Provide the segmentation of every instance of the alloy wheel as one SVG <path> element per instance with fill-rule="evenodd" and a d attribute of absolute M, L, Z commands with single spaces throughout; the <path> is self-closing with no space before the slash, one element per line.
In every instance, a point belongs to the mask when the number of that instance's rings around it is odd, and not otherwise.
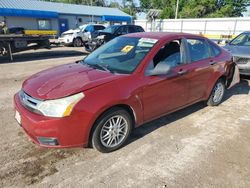
<path fill-rule="evenodd" d="M 128 126 L 129 126 L 127 121 L 124 117 L 120 115 L 115 115 L 117 116 L 113 116 L 108 119 L 103 126 L 100 132 L 100 138 L 101 142 L 105 147 L 110 148 L 115 147 L 121 143 L 125 138 L 127 134 L 128 130 Z"/>

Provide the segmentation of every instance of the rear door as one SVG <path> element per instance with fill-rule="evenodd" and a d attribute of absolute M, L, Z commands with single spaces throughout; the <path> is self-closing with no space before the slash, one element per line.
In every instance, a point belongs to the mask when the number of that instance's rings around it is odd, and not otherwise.
<path fill-rule="evenodd" d="M 189 62 L 188 69 L 187 67 L 189 74 L 188 73 L 189 87 L 189 94 L 188 103 L 192 103 L 196 101 L 201 100 L 206 94 L 208 83 L 212 76 L 215 71 L 215 67 L 216 63 L 211 56 L 211 52 L 208 44 L 206 39 L 200 38 L 186 38 L 186 47 L 188 52 Z"/>

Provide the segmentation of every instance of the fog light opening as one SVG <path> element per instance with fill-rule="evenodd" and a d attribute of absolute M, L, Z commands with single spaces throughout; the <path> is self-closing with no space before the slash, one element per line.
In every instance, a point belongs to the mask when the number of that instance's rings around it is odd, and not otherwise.
<path fill-rule="evenodd" d="M 55 138 L 41 137 L 37 137 L 38 140 L 40 144 L 44 145 L 48 145 L 53 146 L 59 145 L 58 140 Z"/>

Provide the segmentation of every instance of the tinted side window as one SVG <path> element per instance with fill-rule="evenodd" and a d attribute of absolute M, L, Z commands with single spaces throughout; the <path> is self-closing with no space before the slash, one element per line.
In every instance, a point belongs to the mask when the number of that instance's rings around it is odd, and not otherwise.
<path fill-rule="evenodd" d="M 133 33 L 137 32 L 135 28 L 136 27 L 130 26 L 127 28 L 129 29 L 129 33 Z"/>
<path fill-rule="evenodd" d="M 142 28 L 138 26 L 136 26 L 137 33 L 138 32 L 144 32 L 143 28 Z"/>
<path fill-rule="evenodd" d="M 218 56 L 221 52 L 220 48 L 214 44 L 210 42 L 209 41 L 210 50 L 211 48 L 211 53 L 212 57 L 214 57 Z"/>
<path fill-rule="evenodd" d="M 128 27 L 123 26 L 121 27 L 117 30 L 117 34 L 119 35 L 123 35 L 128 33 L 127 28 Z"/>
<path fill-rule="evenodd" d="M 206 40 L 198 39 L 187 39 L 187 42 L 190 56 L 191 60 L 191 62 L 193 62 L 209 58 L 210 57 L 209 53 L 209 49 L 205 41 Z"/>
<path fill-rule="evenodd" d="M 94 26 L 94 30 L 102 30 L 106 28 L 104 26 L 96 25 Z"/>

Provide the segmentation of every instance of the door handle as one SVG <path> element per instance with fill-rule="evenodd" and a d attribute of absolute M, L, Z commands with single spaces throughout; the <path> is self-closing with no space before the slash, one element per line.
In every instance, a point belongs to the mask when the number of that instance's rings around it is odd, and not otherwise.
<path fill-rule="evenodd" d="M 180 69 L 178 72 L 179 75 L 183 75 L 187 73 L 189 71 Z"/>
<path fill-rule="evenodd" d="M 210 61 L 209 64 L 212 65 L 216 64 L 218 62 L 212 61 Z"/>

